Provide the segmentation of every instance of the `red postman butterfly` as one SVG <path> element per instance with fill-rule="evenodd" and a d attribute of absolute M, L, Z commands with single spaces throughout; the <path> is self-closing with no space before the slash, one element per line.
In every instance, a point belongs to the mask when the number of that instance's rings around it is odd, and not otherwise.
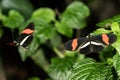
<path fill-rule="evenodd" d="M 117 39 L 116 35 L 115 35 L 111 33 L 107 34 L 103 34 L 94 36 L 92 36 L 81 38 L 71 40 L 65 43 L 65 49 L 70 51 L 74 51 L 77 50 L 81 53 L 85 54 L 92 53 L 92 52 L 97 53 L 102 50 L 103 50 L 106 45 L 109 45 L 115 42 Z"/>
<path fill-rule="evenodd" d="M 34 31 L 34 24 L 32 23 L 30 23 L 21 33 L 18 38 L 18 40 L 13 42 L 14 43 L 10 43 L 10 45 L 16 46 L 20 46 L 18 45 L 25 47 L 29 45 L 33 38 L 33 35 L 32 35 Z"/>

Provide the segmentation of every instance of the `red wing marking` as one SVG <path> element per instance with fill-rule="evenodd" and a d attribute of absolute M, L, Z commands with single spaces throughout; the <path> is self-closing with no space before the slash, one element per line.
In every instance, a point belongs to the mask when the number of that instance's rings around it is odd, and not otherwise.
<path fill-rule="evenodd" d="M 105 41 L 105 44 L 109 45 L 109 38 L 106 34 L 102 34 L 102 39 L 104 43 Z"/>
<path fill-rule="evenodd" d="M 74 39 L 72 42 L 72 50 L 74 51 L 78 45 L 78 39 Z"/>
<path fill-rule="evenodd" d="M 29 29 L 24 29 L 22 32 L 22 33 L 27 34 L 32 34 L 33 32 L 33 30 Z"/>

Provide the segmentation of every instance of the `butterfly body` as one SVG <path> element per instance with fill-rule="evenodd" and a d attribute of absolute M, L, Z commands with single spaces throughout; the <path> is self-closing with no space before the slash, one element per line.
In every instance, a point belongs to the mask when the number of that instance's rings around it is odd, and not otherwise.
<path fill-rule="evenodd" d="M 104 49 L 105 47 L 106 46 L 111 44 L 115 42 L 117 38 L 116 35 L 115 35 L 111 33 L 107 34 L 103 34 L 94 36 L 88 36 L 87 38 L 85 37 L 71 40 L 65 43 L 65 49 L 71 51 L 73 51 L 78 50 L 80 53 L 87 54 L 92 52 L 97 53 Z"/>

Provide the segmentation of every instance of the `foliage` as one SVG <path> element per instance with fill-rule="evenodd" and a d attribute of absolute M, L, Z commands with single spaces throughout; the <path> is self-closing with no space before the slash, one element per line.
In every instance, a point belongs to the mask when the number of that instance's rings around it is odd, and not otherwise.
<path fill-rule="evenodd" d="M 88 7 L 81 2 L 74 2 L 68 6 L 65 11 L 60 17 L 60 21 L 58 22 L 57 20 L 55 25 L 59 33 L 60 33 L 68 37 L 71 37 L 73 33 L 73 29 L 75 28 L 76 29 L 81 29 L 85 27 L 86 25 L 86 20 L 85 22 L 86 17 L 88 17 L 90 13 Z"/>
<path fill-rule="evenodd" d="M 100 63 L 92 58 L 85 57 L 85 55 L 80 54 L 77 52 L 71 52 L 65 51 L 61 48 L 64 44 L 62 40 L 63 38 L 61 37 L 71 38 L 75 30 L 79 29 L 80 30 L 86 27 L 87 23 L 86 19 L 90 14 L 89 8 L 83 3 L 79 1 L 76 1 L 68 5 L 64 12 L 58 15 L 60 19 L 56 19 L 56 15 L 55 11 L 50 8 L 44 7 L 46 8 L 40 8 L 32 12 L 32 8 L 31 10 L 27 10 L 27 8 L 27 7 L 22 10 L 17 8 L 18 7 L 17 3 L 18 4 L 19 0 L 18 1 L 13 0 L 2 0 L 1 4 L 5 8 L 1 8 L 0 13 L 0 22 L 1 20 L 3 26 L 11 29 L 12 30 L 18 28 L 19 32 L 24 29 L 25 26 L 32 22 L 35 24 L 35 31 L 33 35 L 34 37 L 31 44 L 27 47 L 29 49 L 28 50 L 20 46 L 18 48 L 21 58 L 24 61 L 29 57 L 45 71 L 50 77 L 50 79 L 55 80 L 114 80 L 114 77 L 117 79 L 115 80 L 119 79 L 120 75 L 120 44 L 119 46 L 120 40 L 120 28 L 119 23 L 120 25 L 119 15 L 109 19 L 96 24 L 99 28 L 92 33 L 90 34 L 95 35 L 96 35 L 104 33 L 112 33 L 116 35 L 117 37 L 117 41 L 100 52 L 99 57 L 101 59 Z M 45 54 L 49 55 L 50 53 L 45 47 L 45 49 L 40 45 L 43 45 L 51 50 L 51 52 L 56 53 L 57 57 L 51 59 L 51 63 L 49 63 L 45 56 Z M 2 9 L 6 8 L 7 7 L 11 8 L 13 9 L 8 12 L 8 16 L 2 13 Z M 33 77 L 28 80 L 41 80 L 37 77 Z M 24 11 L 26 10 L 26 15 L 25 14 L 21 14 L 20 11 Z M 24 16 L 29 15 L 31 12 L 31 16 L 28 17 L 30 18 L 29 19 Z M 2 29 L 0 25 L 0 35 L 2 35 Z M 10 3 L 6 6 L 3 4 L 7 3 L 8 2 Z M 12 6 L 13 2 L 13 1 L 17 4 Z M 25 3 L 30 5 L 26 0 Z M 25 8 L 25 5 L 21 6 Z M 118 74 L 112 74 L 114 73 L 113 72 Z M 21 4 L 20 2 L 19 5 Z M 16 7 L 17 9 L 14 8 Z M 108 28 L 110 29 L 105 29 Z M 117 77 L 114 76 L 119 76 Z"/>
<path fill-rule="evenodd" d="M 102 27 L 110 25 L 114 22 L 118 22 L 119 25 L 120 23 L 120 15 L 116 15 L 118 16 L 115 16 L 111 18 L 98 23 L 97 25 L 96 23 L 97 26 Z"/>
<path fill-rule="evenodd" d="M 33 78 L 29 78 L 28 80 L 41 80 L 37 77 L 31 77 Z"/>
<path fill-rule="evenodd" d="M 18 12 L 14 10 L 12 10 L 8 13 L 8 17 L 7 17 L 3 19 L 3 23 L 6 27 L 15 28 L 17 27 L 24 22 L 24 19 L 22 15 Z"/>
<path fill-rule="evenodd" d="M 57 60 L 57 59 L 52 61 L 52 63 L 50 67 L 50 71 L 49 73 L 52 79 L 55 80 L 97 80 L 95 79 L 100 80 L 112 80 L 117 79 L 117 77 L 114 78 L 114 76 L 118 76 L 118 78 L 119 80 L 120 73 L 119 69 L 120 69 L 119 61 L 120 55 L 119 56 L 120 49 L 119 51 L 120 47 L 119 43 L 120 39 L 119 41 L 120 35 L 120 31 L 118 30 L 120 30 L 119 26 L 117 22 L 113 22 L 112 24 L 111 22 L 110 28 L 112 29 L 108 30 L 104 29 L 105 28 L 100 28 L 93 32 L 92 35 L 96 35 L 104 33 L 112 33 L 110 32 L 114 33 L 117 37 L 117 41 L 113 44 L 110 46 L 112 46 L 111 48 L 107 48 L 103 50 L 100 54 L 102 57 L 103 62 L 100 63 L 90 58 L 78 59 L 76 59 L 80 57 L 78 57 L 74 59 L 71 59 L 74 57 L 70 58 L 72 57 L 69 58 L 74 62 L 71 62 L 67 61 L 65 56 L 64 60 Z M 116 49 L 117 53 L 113 56 L 106 56 L 104 55 L 113 54 L 114 49 Z M 113 75 L 113 71 L 114 67 L 117 74 L 118 75 L 114 74 Z M 65 66 L 67 62 L 71 66 Z M 64 65 L 64 67 L 61 68 L 62 65 Z M 52 74 L 54 75 L 51 75 Z"/>
<path fill-rule="evenodd" d="M 3 10 L 4 8 L 4 12 L 5 11 L 9 10 L 14 9 L 20 12 L 25 15 L 26 18 L 28 18 L 31 14 L 33 10 L 33 7 L 31 3 L 27 0 L 20 0 L 22 1 L 18 0 L 1 0 L 0 2 L 0 6 Z M 27 6 L 26 7 L 26 5 L 27 5 Z"/>

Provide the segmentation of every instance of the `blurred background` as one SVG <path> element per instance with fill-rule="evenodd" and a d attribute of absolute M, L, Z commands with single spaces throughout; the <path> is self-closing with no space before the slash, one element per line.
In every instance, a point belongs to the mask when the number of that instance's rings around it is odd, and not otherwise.
<path fill-rule="evenodd" d="M 59 49 L 62 53 L 63 47 L 63 45 L 67 40 L 77 37 L 81 36 L 85 36 L 97 29 L 96 24 L 99 22 L 112 17 L 116 15 L 120 14 L 120 0 L 0 0 L 0 9 L 4 15 L 8 15 L 9 11 L 14 9 L 24 16 L 25 20 L 28 20 L 31 16 L 34 11 L 40 8 L 51 8 L 55 13 L 55 19 L 58 20 L 59 20 L 60 13 L 61 14 L 65 11 L 67 6 L 75 1 L 80 1 L 84 3 L 89 9 L 90 11 L 90 15 L 86 18 L 87 26 L 82 29 L 73 29 L 73 33 L 71 37 L 66 37 L 65 35 L 61 34 L 58 33 L 61 38 L 61 40 L 63 44 L 61 45 L 59 45 Z M 3 23 L 1 19 L 0 21 L 0 28 L 2 32 L 0 38 L 0 80 L 41 80 L 50 80 L 48 75 L 46 71 L 44 69 L 34 62 L 34 60 L 29 57 L 24 61 L 22 61 L 21 57 L 18 50 L 18 47 L 14 46 L 9 46 L 5 44 L 13 40 L 13 37 L 11 36 L 17 37 L 19 34 L 18 30 L 16 27 L 13 31 L 10 27 L 6 27 Z M 42 49 L 44 53 L 44 56 L 48 63 L 50 64 L 51 57 L 52 58 L 57 57 L 56 54 L 53 54 L 57 51 L 50 48 L 52 47 L 47 45 L 49 45 L 49 41 L 48 39 L 45 43 L 40 45 L 39 48 L 43 48 Z M 54 20 L 53 22 L 51 21 L 50 23 L 54 23 Z M 46 33 L 49 34 L 49 33 L 50 32 Z"/>

